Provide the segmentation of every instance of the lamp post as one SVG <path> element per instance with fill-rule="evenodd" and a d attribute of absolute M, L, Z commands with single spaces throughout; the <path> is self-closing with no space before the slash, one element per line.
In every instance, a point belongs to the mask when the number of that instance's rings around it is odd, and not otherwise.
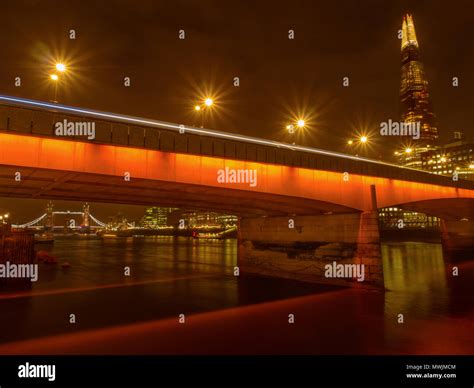
<path fill-rule="evenodd" d="M 207 110 L 211 109 L 211 108 L 214 104 L 214 102 L 212 98 L 208 97 L 206 98 L 205 98 L 203 103 L 204 104 L 200 105 L 199 104 L 194 106 L 194 109 L 196 113 L 200 114 L 201 118 L 201 128 L 205 127 L 204 126 L 204 116 Z"/>
<path fill-rule="evenodd" d="M 58 89 L 58 84 L 60 80 L 58 73 L 65 73 L 67 69 L 65 64 L 60 62 L 59 62 L 55 64 L 55 68 L 56 72 L 50 75 L 50 79 L 55 83 L 54 88 L 54 102 L 57 103 Z"/>
<path fill-rule="evenodd" d="M 204 108 L 202 111 L 202 119 L 201 126 L 203 129 L 205 120 L 204 114 L 205 116 L 208 109 L 209 111 L 215 102 L 210 98 L 209 97 L 205 99 L 204 104 Z"/>
<path fill-rule="evenodd" d="M 59 77 L 56 73 L 50 75 L 50 79 L 54 82 L 54 98 L 53 102 L 57 103 L 57 93 L 58 87 Z"/>

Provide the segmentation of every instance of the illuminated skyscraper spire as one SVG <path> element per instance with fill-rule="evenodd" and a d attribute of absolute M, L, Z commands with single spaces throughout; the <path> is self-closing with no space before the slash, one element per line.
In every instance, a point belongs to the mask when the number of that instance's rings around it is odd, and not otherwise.
<path fill-rule="evenodd" d="M 403 17 L 402 30 L 402 44 L 401 46 L 402 50 L 408 45 L 410 44 L 415 46 L 418 47 L 418 44 L 416 36 L 415 29 L 412 16 L 411 15 L 407 15 Z"/>
<path fill-rule="evenodd" d="M 402 30 L 401 59 L 402 64 L 401 71 L 400 103 L 401 113 L 401 121 L 407 123 L 419 125 L 420 133 L 420 138 L 415 141 L 417 148 L 421 148 L 434 145 L 438 137 L 435 117 L 433 113 L 430 95 L 428 88 L 428 83 L 423 66 L 419 58 L 419 46 L 416 35 L 413 19 L 411 15 L 407 15 L 403 17 Z"/>

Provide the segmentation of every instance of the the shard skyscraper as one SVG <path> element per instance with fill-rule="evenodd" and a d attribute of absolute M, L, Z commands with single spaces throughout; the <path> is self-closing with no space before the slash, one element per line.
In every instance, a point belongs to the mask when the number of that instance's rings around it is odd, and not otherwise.
<path fill-rule="evenodd" d="M 401 75 L 400 98 L 401 121 L 407 123 L 419 123 L 420 131 L 420 139 L 413 141 L 416 148 L 421 148 L 432 147 L 436 145 L 438 136 L 435 116 L 433 112 L 428 86 L 428 82 L 424 70 L 423 65 L 420 60 L 418 39 L 417 39 L 412 15 L 405 15 L 403 19 L 402 28 L 401 59 Z"/>

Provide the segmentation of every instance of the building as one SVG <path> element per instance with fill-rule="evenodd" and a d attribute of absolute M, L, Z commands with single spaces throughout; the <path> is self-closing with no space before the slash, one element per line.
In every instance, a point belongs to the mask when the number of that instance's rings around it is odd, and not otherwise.
<path fill-rule="evenodd" d="M 460 132 L 454 132 L 454 137 L 451 142 L 443 146 L 429 150 L 421 154 L 421 168 L 423 169 L 439 175 L 457 176 L 458 179 L 463 179 L 474 180 L 474 143 L 466 141 L 462 133 Z"/>
<path fill-rule="evenodd" d="M 397 162 L 403 166 L 425 170 L 437 174 L 453 176 L 457 175 L 458 179 L 474 179 L 473 152 L 474 144 L 465 141 L 461 132 L 456 132 L 452 141 L 445 145 L 438 145 L 438 133 L 435 116 L 433 112 L 426 76 L 420 59 L 418 42 L 415 31 L 412 15 L 406 15 L 403 19 L 401 53 L 402 58 L 400 96 L 401 121 L 407 123 L 420 123 L 420 136 L 419 140 L 405 139 L 403 147 L 394 152 Z"/>
<path fill-rule="evenodd" d="M 153 229 L 157 229 L 162 227 L 169 226 L 168 220 L 168 216 L 178 208 L 156 207 L 150 207 L 145 210 L 145 214 L 142 218 L 140 225 L 145 228 Z"/>
<path fill-rule="evenodd" d="M 128 220 L 123 214 L 119 213 L 117 215 L 108 217 L 108 221 L 106 224 L 105 228 L 109 230 L 116 230 L 127 229 L 129 225 L 128 224 Z"/>
<path fill-rule="evenodd" d="M 414 154 L 418 148 L 422 149 L 436 145 L 438 137 L 438 133 L 436 125 L 436 119 L 432 107 L 431 99 L 428 87 L 428 81 L 424 71 L 423 65 L 420 60 L 419 45 L 417 39 L 412 15 L 407 15 L 403 17 L 402 28 L 401 59 L 400 109 L 401 111 L 401 122 L 408 124 L 414 124 L 419 123 L 420 131 L 419 139 L 414 139 Z"/>
<path fill-rule="evenodd" d="M 233 215 L 228 215 L 214 212 L 198 211 L 178 211 L 173 213 L 169 218 L 169 225 L 179 225 L 183 221 L 183 227 L 187 229 L 228 229 L 236 226 L 238 221 L 238 217 Z"/>
<path fill-rule="evenodd" d="M 401 136 L 401 144 L 398 145 L 399 149 L 394 153 L 398 163 L 408 167 L 421 169 L 421 154 L 435 147 L 438 141 L 438 130 L 436 124 L 436 118 L 433 112 L 431 98 L 428 86 L 428 81 L 420 58 L 419 45 L 416 34 L 412 15 L 404 15 L 402 23 L 401 65 L 400 100 L 400 112 L 401 124 L 415 126 L 419 131 L 418 140 L 411 136 Z"/>
<path fill-rule="evenodd" d="M 420 138 L 416 140 L 405 140 L 405 145 L 394 153 L 398 163 L 404 166 L 428 171 L 435 174 L 455 176 L 459 179 L 474 179 L 474 144 L 466 141 L 461 132 L 454 132 L 454 138 L 447 145 L 438 145 L 438 132 L 428 89 L 428 82 L 419 58 L 419 48 L 412 16 L 407 14 L 403 19 L 402 28 L 402 42 L 401 49 L 402 59 L 400 97 L 400 105 L 402 122 L 411 123 L 420 122 Z M 400 227 L 401 221 L 404 227 L 413 228 L 430 228 L 439 226 L 439 220 L 435 217 L 395 208 L 380 209 L 379 216 L 382 227 L 391 229 Z"/>
<path fill-rule="evenodd" d="M 408 211 L 395 207 L 381 209 L 379 212 L 379 219 L 382 229 L 408 229 L 431 228 L 439 228 L 440 220 L 436 217 L 414 212 Z"/>
<path fill-rule="evenodd" d="M 420 51 L 412 15 L 404 15 L 402 23 L 401 60 L 400 99 L 400 115 L 401 123 L 417 126 L 419 136 L 401 137 L 401 144 L 397 144 L 399 149 L 395 153 L 395 158 L 398 164 L 412 168 L 423 169 L 424 155 L 437 148 L 438 140 L 438 131 L 428 86 L 428 82 L 420 56 Z M 425 215 L 394 208 L 380 209 L 379 218 L 382 227 L 389 228 L 399 228 L 401 224 L 408 227 L 430 227 L 438 225 L 439 220 Z"/>
<path fill-rule="evenodd" d="M 220 228 L 224 229 L 235 226 L 237 223 L 237 217 L 232 215 L 226 215 L 218 213 L 212 212 L 188 212 L 190 213 L 185 213 L 183 218 L 187 227 L 193 229 Z"/>

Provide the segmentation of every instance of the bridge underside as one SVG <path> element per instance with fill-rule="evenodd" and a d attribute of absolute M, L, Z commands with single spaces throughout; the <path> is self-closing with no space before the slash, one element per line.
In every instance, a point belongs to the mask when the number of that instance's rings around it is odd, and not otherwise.
<path fill-rule="evenodd" d="M 64 200 L 127 204 L 134 205 L 178 207 L 185 209 L 200 209 L 217 211 L 244 217 L 269 216 L 307 215 L 352 213 L 357 211 L 351 208 L 321 201 L 240 190 L 134 178 L 125 182 L 123 177 L 73 172 L 27 168 L 21 167 L 21 181 L 16 182 L 13 178 L 19 169 L 7 166 L 0 166 L 0 197 L 26 198 L 56 200 Z"/>
<path fill-rule="evenodd" d="M 273 194 L 246 191 L 242 190 L 136 178 L 126 182 L 123 177 L 22 167 L 21 169 L 8 166 L 0 166 L 0 197 L 99 202 L 151 206 L 161 206 L 178 207 L 184 209 L 198 209 L 218 211 L 243 217 L 262 216 L 311 215 L 355 213 L 360 211 L 349 207 L 323 201 Z M 441 198 L 439 199 L 392 205 L 403 209 L 439 217 L 446 220 L 474 219 L 474 198 Z M 14 181 L 15 172 L 21 170 L 21 181 Z"/>

